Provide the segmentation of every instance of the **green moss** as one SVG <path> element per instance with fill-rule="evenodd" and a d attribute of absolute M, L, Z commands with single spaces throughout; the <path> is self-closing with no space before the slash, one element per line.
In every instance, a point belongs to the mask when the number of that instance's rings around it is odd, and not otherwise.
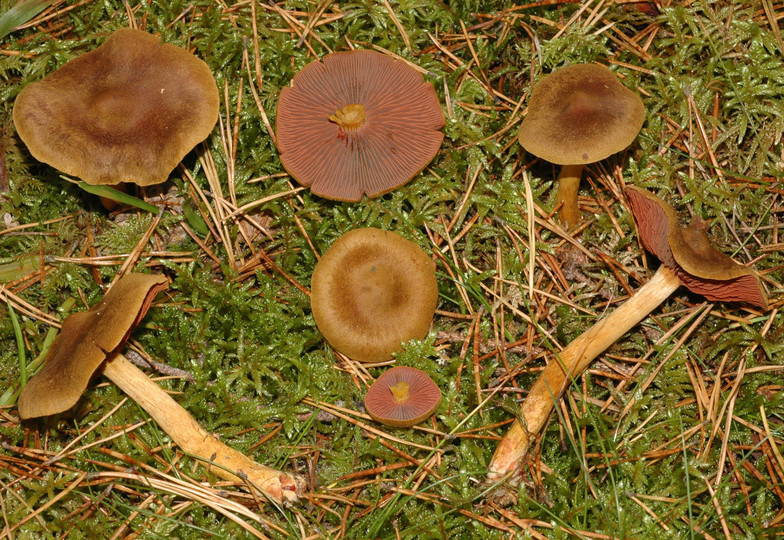
<path fill-rule="evenodd" d="M 264 515 L 291 534 L 334 535 L 345 519 L 348 537 L 499 538 L 508 535 L 471 517 L 471 513 L 502 521 L 521 537 L 527 533 L 484 502 L 483 474 L 503 428 L 481 428 L 511 418 L 542 365 L 542 354 L 575 338 L 621 298 L 647 278 L 632 219 L 619 196 L 621 181 L 643 186 L 672 201 L 681 218 L 703 217 L 717 246 L 761 271 L 776 303 L 784 280 L 782 252 L 765 246 L 781 241 L 777 183 L 782 179 L 784 68 L 769 22 L 752 3 L 701 1 L 648 15 L 632 5 L 605 4 L 600 18 L 586 26 L 592 6 L 560 32 L 583 5 L 564 3 L 534 7 L 506 2 L 391 0 L 390 5 L 410 41 L 410 50 L 383 2 L 358 1 L 325 7 L 330 20 L 310 28 L 309 44 L 318 56 L 353 45 L 382 47 L 424 68 L 447 111 L 444 146 L 431 164 L 407 186 L 376 199 L 347 204 L 323 200 L 307 191 L 271 200 L 251 212 L 265 230 L 247 243 L 234 220 L 225 224 L 239 268 L 263 250 L 278 268 L 263 263 L 246 272 L 232 267 L 227 247 L 202 229 L 196 233 L 221 262 L 210 259 L 194 240 L 174 234 L 184 219 L 176 203 L 163 216 L 147 249 L 190 252 L 189 261 L 140 259 L 173 281 L 132 336 L 156 360 L 191 373 L 195 382 L 178 379 L 161 383 L 211 432 L 260 461 L 311 477 L 318 504 Z M 717 305 L 686 338 L 689 323 L 655 346 L 701 299 L 682 290 L 611 349 L 607 360 L 627 381 L 592 373 L 568 390 L 574 399 L 550 421 L 509 512 L 553 525 L 533 528 L 549 538 L 570 538 L 579 530 L 627 538 L 683 538 L 696 530 L 723 538 L 722 517 L 734 537 L 761 538 L 782 507 L 766 462 L 773 457 L 760 440 L 762 405 L 772 434 L 782 437 L 780 362 L 784 330 L 781 317 Z M 424 446 L 442 445 L 431 474 L 418 487 L 421 498 L 393 494 L 416 469 L 413 465 L 347 481 L 345 475 L 405 460 L 352 422 L 315 413 L 304 397 L 361 411 L 364 385 L 340 368 L 311 317 L 308 298 L 291 280 L 307 288 L 318 257 L 345 231 L 370 226 L 393 230 L 435 253 L 441 310 L 428 337 L 405 345 L 396 362 L 426 370 L 443 390 L 443 401 L 434 418 L 445 439 L 421 430 L 389 429 L 390 435 Z M 34 307 L 52 315 L 68 297 L 93 305 L 104 294 L 95 277 L 109 283 L 120 266 L 92 266 L 83 261 L 92 254 L 115 256 L 132 252 L 154 217 L 130 211 L 119 219 L 28 154 L 11 121 L 12 102 L 22 88 L 103 42 L 109 31 L 129 25 L 124 3 L 87 1 L 45 23 L 12 33 L 1 42 L 0 137 L 12 190 L 0 196 L 0 218 L 31 227 L 0 236 L 0 264 L 43 257 L 48 270 L 43 280 L 13 284 L 13 291 Z M 227 157 L 218 128 L 183 164 L 203 191 L 212 192 L 197 156 L 209 150 L 226 195 L 230 167 L 238 206 L 292 189 L 252 93 L 256 44 L 262 73 L 258 98 L 271 124 L 275 125 L 278 93 L 313 56 L 271 4 L 255 3 L 258 43 L 252 43 L 251 4 L 197 1 L 131 4 L 138 24 L 204 59 L 213 72 L 238 135 L 235 156 Z M 562 237 L 537 222 L 535 287 L 551 296 L 528 297 L 529 232 L 523 166 L 537 207 L 551 212 L 557 167 L 533 160 L 516 144 L 513 111 L 540 77 L 565 64 L 603 62 L 643 95 L 648 117 L 631 149 L 587 169 L 581 193 L 591 209 L 602 208 L 576 237 L 595 257 L 582 260 L 564 250 Z M 146 537 L 243 537 L 243 528 L 204 504 L 193 504 L 164 519 L 183 500 L 132 481 L 118 481 L 111 491 L 107 484 L 79 485 L 17 533 L 26 537 L 109 538 L 123 524 Z M 11 411 L 0 429 L 4 444 L 34 446 L 36 426 L 54 453 L 101 418 L 123 397 L 116 388 L 91 386 L 71 419 L 20 426 Z M 151 423 L 67 459 L 70 470 L 100 473 L 108 462 L 124 469 L 117 452 L 156 469 L 175 456 L 164 433 Z M 0 482 L 17 490 L 2 500 L 11 526 L 64 490 L 76 476 L 61 470 L 23 478 L 0 459 Z M 726 405 L 740 368 L 767 368 L 744 373 L 731 413 L 745 422 L 710 424 L 685 366 L 698 367 L 707 392 Z M 20 375 L 16 340 L 6 309 L 0 306 L 0 378 L 15 385 Z M 96 442 L 115 434 L 114 426 L 135 423 L 145 415 L 129 402 L 79 443 Z M 41 353 L 49 326 L 18 310 L 28 359 Z M 276 5 L 305 25 L 319 4 L 297 0 Z M 478 393 L 474 371 L 473 316 L 480 311 Z M 188 457 L 176 461 L 176 474 L 203 478 Z M 727 462 L 715 486 L 724 435 L 735 464 Z M 391 443 L 417 460 L 429 460 L 426 449 Z M 501 355 L 487 352 L 528 336 L 532 340 Z M 512 391 L 504 363 L 517 370 L 519 391 Z M 187 200 L 189 187 L 175 170 L 172 181 Z M 136 441 L 163 449 L 153 458 Z M 711 152 L 707 153 L 696 116 L 705 128 Z M 722 429 L 706 452 L 707 438 L 715 427 Z M 337 491 L 365 479 L 373 481 L 349 491 Z M 250 82 L 242 56 L 247 52 L 253 76 Z M 477 59 L 464 41 L 463 21 Z M 86 501 L 97 509 L 84 519 Z M 268 443 L 253 445 L 279 428 Z M 152 507 L 139 507 L 152 492 Z M 531 329 L 520 313 L 537 321 Z M 503 389 L 474 411 L 500 385 Z M 658 370 L 649 387 L 640 385 Z"/>

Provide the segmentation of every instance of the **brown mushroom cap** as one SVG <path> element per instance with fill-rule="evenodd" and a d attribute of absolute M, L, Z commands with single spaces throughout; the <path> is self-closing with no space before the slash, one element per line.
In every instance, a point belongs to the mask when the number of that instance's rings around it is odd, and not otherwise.
<path fill-rule="evenodd" d="M 369 415 L 378 422 L 397 427 L 409 427 L 421 422 L 426 419 L 434 413 L 441 401 L 441 393 L 439 388 L 426 373 L 415 368 L 403 366 L 396 366 L 385 371 L 368 390 L 365 399 L 365 407 Z"/>
<path fill-rule="evenodd" d="M 443 139 L 444 116 L 432 85 L 423 81 L 422 75 L 403 62 L 373 51 L 357 50 L 330 54 L 309 64 L 293 77 L 292 87 L 283 88 L 279 98 L 276 121 L 277 142 L 283 167 L 301 184 L 310 187 L 313 193 L 326 198 L 345 201 L 358 201 L 365 195 L 372 197 L 388 192 L 404 184 L 424 169 L 437 153 Z"/>
<path fill-rule="evenodd" d="M 13 111 L 14 125 L 33 157 L 90 184 L 112 185 L 121 182 L 132 182 L 143 186 L 163 182 L 187 152 L 209 135 L 218 120 L 219 102 L 217 87 L 207 64 L 184 49 L 170 44 L 161 44 L 158 37 L 139 30 L 124 29 L 113 32 L 98 48 L 67 63 L 43 80 L 27 85 L 17 97 Z"/>
<path fill-rule="evenodd" d="M 76 403 L 96 370 L 110 354 L 117 350 L 126 340 L 131 330 L 144 316 L 157 293 L 166 288 L 167 280 L 164 276 L 144 274 L 128 274 L 114 284 L 101 301 L 87 311 L 72 314 L 65 319 L 58 336 L 50 349 L 43 367 L 26 385 L 19 396 L 18 409 L 21 418 L 25 419 L 56 414 L 67 410 Z"/>
<path fill-rule="evenodd" d="M 311 308 L 318 328 L 333 347 L 350 358 L 363 362 L 378 362 L 390 359 L 393 352 L 400 350 L 402 342 L 424 338 L 429 330 L 438 299 L 435 265 L 428 255 L 414 243 L 392 232 L 371 228 L 352 230 L 340 237 L 324 254 L 314 269 L 311 284 Z"/>
<path fill-rule="evenodd" d="M 712 246 L 705 231 L 706 223 L 698 218 L 685 228 L 679 226 L 677 214 L 671 206 L 654 194 L 635 186 L 627 186 L 625 192 L 637 223 L 640 237 L 645 247 L 657 256 L 663 264 L 673 269 L 686 287 L 712 301 L 743 301 L 764 309 L 767 307 L 767 297 L 756 273 L 751 269 L 736 262 Z"/>
<path fill-rule="evenodd" d="M 521 125 L 518 137 L 521 145 L 529 152 L 549 162 L 561 165 L 582 165 L 599 161 L 622 150 L 631 144 L 641 129 L 645 114 L 643 102 L 637 94 L 625 87 L 609 69 L 599 64 L 576 64 L 555 71 L 540 80 L 531 93 L 527 113 Z"/>

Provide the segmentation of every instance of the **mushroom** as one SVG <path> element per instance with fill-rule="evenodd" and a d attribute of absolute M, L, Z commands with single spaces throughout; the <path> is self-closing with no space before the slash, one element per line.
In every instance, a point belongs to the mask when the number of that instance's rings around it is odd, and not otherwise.
<path fill-rule="evenodd" d="M 386 425 L 397 427 L 409 427 L 419 423 L 426 419 L 434 413 L 441 401 L 441 393 L 439 388 L 425 372 L 415 368 L 404 366 L 396 366 L 385 371 L 369 388 L 364 400 L 366 409 L 369 415 L 375 420 Z"/>
<path fill-rule="evenodd" d="M 438 151 L 443 139 L 444 116 L 434 89 L 420 74 L 404 62 L 370 50 L 356 50 L 326 55 L 322 60 L 310 63 L 294 76 L 291 87 L 284 88 L 279 95 L 276 122 L 277 143 L 283 167 L 301 184 L 310 187 L 312 192 L 325 198 L 344 201 L 359 201 L 363 195 L 374 197 L 390 191 L 406 183 L 425 168 Z"/>
<path fill-rule="evenodd" d="M 438 300 L 438 294 L 434 262 L 416 244 L 392 232 L 373 228 L 351 230 L 339 238 L 323 255 L 313 271 L 311 286 L 311 308 L 318 328 L 333 347 L 350 358 L 362 362 L 381 362 L 391 359 L 392 353 L 399 350 L 403 341 L 424 338 L 428 333 Z"/>
<path fill-rule="evenodd" d="M 156 294 L 166 288 L 166 277 L 145 274 L 129 274 L 117 281 L 100 302 L 87 311 L 73 314 L 66 318 L 42 368 L 23 388 L 18 401 L 18 410 L 21 418 L 26 419 L 57 414 L 70 408 L 76 403 L 96 370 L 103 364 L 103 374 L 141 406 L 184 452 L 202 461 L 217 465 L 212 470 L 219 477 L 233 481 L 244 481 L 277 503 L 296 503 L 305 483 L 298 477 L 258 464 L 243 454 L 221 443 L 200 426 L 196 420 L 160 387 L 153 382 L 119 352 L 133 327 L 143 318 Z"/>
<path fill-rule="evenodd" d="M 687 228 L 679 227 L 676 213 L 665 201 L 641 188 L 629 186 L 625 190 L 643 245 L 660 259 L 662 264 L 650 280 L 618 308 L 575 339 L 559 354 L 557 359 L 550 361 L 531 389 L 529 394 L 521 406 L 521 416 L 525 425 L 516 420 L 497 448 L 489 467 L 489 481 L 496 481 L 513 472 L 528 449 L 531 440 L 543 427 L 555 403 L 560 397 L 569 381 L 578 376 L 600 354 L 655 309 L 682 285 L 712 301 L 731 301 L 746 302 L 762 309 L 767 309 L 767 297 L 758 277 L 753 270 L 737 263 L 711 246 L 706 234 L 703 221 L 696 220 Z"/>
<path fill-rule="evenodd" d="M 531 93 L 528 110 L 519 130 L 519 142 L 526 150 L 538 157 L 561 166 L 556 204 L 561 204 L 560 217 L 566 228 L 576 225 L 580 220 L 577 202 L 580 179 L 584 165 L 602 160 L 630 145 L 641 129 L 645 114 L 643 103 L 637 94 L 623 86 L 609 69 L 599 64 L 576 64 L 555 71 L 540 80 Z"/>
<path fill-rule="evenodd" d="M 111 34 L 101 46 L 67 63 L 44 79 L 26 86 L 17 97 L 13 111 L 13 118 L 17 130 L 33 157 L 92 185 L 111 185 L 129 181 L 144 186 L 163 182 L 187 152 L 209 135 L 218 119 L 219 99 L 217 87 L 207 64 L 179 46 L 161 43 L 158 37 L 139 30 L 121 29 Z"/>

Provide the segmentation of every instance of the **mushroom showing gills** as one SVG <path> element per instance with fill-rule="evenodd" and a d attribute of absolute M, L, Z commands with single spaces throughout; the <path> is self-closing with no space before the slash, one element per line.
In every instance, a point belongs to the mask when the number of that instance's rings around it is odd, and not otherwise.
<path fill-rule="evenodd" d="M 129 182 L 144 186 L 164 182 L 186 153 L 209 135 L 218 120 L 219 100 L 217 87 L 207 64 L 179 46 L 161 43 L 158 37 L 139 30 L 121 29 L 111 34 L 101 46 L 67 63 L 44 79 L 26 86 L 18 96 L 14 105 L 13 118 L 17 130 L 33 157 L 89 184 L 108 185 Z"/>
<path fill-rule="evenodd" d="M 243 454 L 221 443 L 200 426 L 193 417 L 162 389 L 125 358 L 119 351 L 133 328 L 144 316 L 156 294 L 166 287 L 166 277 L 143 274 L 129 274 L 118 281 L 100 302 L 87 311 L 70 315 L 63 323 L 60 333 L 49 351 L 43 367 L 22 390 L 18 403 L 20 418 L 25 419 L 56 414 L 67 410 L 76 403 L 96 370 L 103 364 L 103 374 L 141 406 L 183 451 L 206 463 L 214 463 L 219 466 L 212 469 L 217 476 L 232 481 L 246 481 L 275 502 L 296 503 L 304 488 L 304 482 L 298 477 L 258 464 Z"/>
<path fill-rule="evenodd" d="M 757 275 L 750 269 L 737 263 L 711 246 L 705 231 L 704 223 L 698 220 L 686 228 L 679 227 L 676 213 L 669 205 L 658 197 L 640 188 L 629 186 L 625 191 L 638 227 L 638 232 L 644 246 L 659 258 L 662 264 L 652 278 L 627 301 L 574 340 L 561 352 L 558 358 L 550 361 L 531 389 L 528 396 L 521 406 L 521 414 L 526 427 L 516 420 L 499 445 L 489 467 L 489 481 L 496 481 L 515 471 L 520 461 L 527 451 L 531 440 L 543 427 L 554 405 L 572 378 L 579 376 L 594 359 L 663 302 L 681 285 L 711 301 L 731 301 L 746 302 L 763 309 L 767 309 L 767 298 Z"/>
<path fill-rule="evenodd" d="M 531 94 L 527 113 L 521 125 L 518 137 L 521 145 L 529 152 L 538 157 L 561 166 L 556 203 L 561 205 L 560 215 L 562 223 L 568 228 L 579 223 L 578 193 L 581 174 L 584 165 L 602 160 L 630 145 L 641 129 L 645 114 L 643 103 L 637 94 L 623 86 L 609 69 L 599 64 L 576 64 L 558 70 L 543 78 L 534 88 Z"/>
<path fill-rule="evenodd" d="M 388 192 L 406 183 L 425 168 L 438 151 L 443 139 L 444 116 L 432 85 L 423 81 L 423 76 L 404 62 L 373 51 L 356 50 L 326 55 L 321 61 L 312 62 L 294 76 L 292 86 L 283 89 L 279 98 L 276 121 L 277 144 L 283 166 L 302 185 L 309 186 L 312 192 L 325 198 L 344 201 L 358 201 L 365 195 L 372 197 Z"/>
<path fill-rule="evenodd" d="M 398 366 L 386 370 L 370 387 L 365 398 L 365 407 L 369 415 L 378 422 L 395 427 L 410 427 L 423 421 L 434 413 L 441 401 L 441 393 L 439 388 L 426 373 L 415 368 L 403 366 Z"/>
<path fill-rule="evenodd" d="M 333 347 L 348 357 L 361 362 L 381 362 L 389 360 L 405 341 L 424 338 L 428 333 L 438 300 L 438 294 L 434 262 L 416 244 L 392 232 L 371 228 L 352 230 L 340 237 L 324 254 L 314 269 L 311 282 L 311 308 L 318 328 Z"/>

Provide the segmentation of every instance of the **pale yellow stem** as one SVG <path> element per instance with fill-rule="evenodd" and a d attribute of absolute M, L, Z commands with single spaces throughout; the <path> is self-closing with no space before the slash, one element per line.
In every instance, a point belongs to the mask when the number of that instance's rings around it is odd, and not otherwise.
<path fill-rule="evenodd" d="M 338 110 L 333 115 L 329 116 L 329 121 L 336 123 L 342 128 L 348 130 L 358 129 L 360 127 L 365 124 L 366 116 L 366 112 L 364 107 L 359 104 L 350 104 Z"/>
<path fill-rule="evenodd" d="M 402 381 L 394 385 L 390 386 L 390 390 L 396 403 L 403 403 L 409 400 L 410 395 L 409 390 L 410 386 L 408 382 Z"/>
<path fill-rule="evenodd" d="M 560 353 L 559 358 L 551 360 L 534 384 L 520 408 L 525 427 L 519 421 L 515 422 L 497 448 L 489 467 L 488 481 L 494 482 L 514 471 L 528 450 L 530 442 L 543 427 L 552 409 L 571 379 L 580 375 L 595 358 L 641 321 L 673 293 L 682 284 L 675 273 L 665 266 L 661 266 L 651 279 L 623 304 L 575 339 Z"/>
<path fill-rule="evenodd" d="M 561 169 L 558 181 L 559 183 L 556 198 L 556 205 L 562 204 L 559 215 L 562 223 L 567 230 L 580 222 L 580 214 L 578 204 L 578 195 L 581 176 L 584 165 L 564 165 Z"/>
<path fill-rule="evenodd" d="M 210 468 L 219 477 L 233 481 L 243 481 L 247 479 L 251 485 L 255 486 L 266 496 L 278 503 L 295 503 L 304 490 L 304 481 L 296 475 L 291 475 L 259 464 L 243 454 L 219 441 L 200 426 L 194 418 L 159 386 L 132 364 L 120 353 L 105 363 L 103 373 L 108 378 L 144 409 L 183 451 L 209 464 L 211 462 L 220 466 Z M 244 477 L 239 479 L 238 474 Z"/>

